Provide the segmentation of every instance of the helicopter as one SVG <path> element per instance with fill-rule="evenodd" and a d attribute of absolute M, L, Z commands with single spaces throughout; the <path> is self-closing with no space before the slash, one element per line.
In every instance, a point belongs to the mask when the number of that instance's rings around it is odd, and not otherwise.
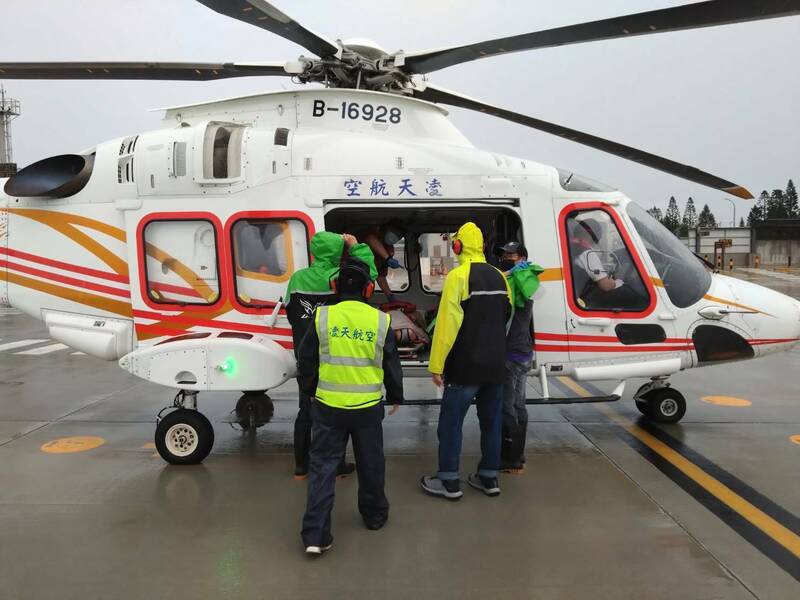
<path fill-rule="evenodd" d="M 775 0 L 746 3 L 712 0 L 429 51 L 389 53 L 367 39 L 332 40 L 311 31 L 265 0 L 196 0 L 212 10 L 295 42 L 312 54 L 285 62 L 233 63 L 0 63 L 0 79 L 104 79 L 205 81 L 236 77 L 291 77 L 296 83 L 322 85 L 165 108 L 163 128 L 106 141 L 79 153 L 49 157 L 29 165 L 5 181 L 0 196 L 0 302 L 43 321 L 52 339 L 99 359 L 115 362 L 139 378 L 177 390 L 174 402 L 158 415 L 154 442 L 163 459 L 176 465 L 201 463 L 213 448 L 214 428 L 197 407 L 201 391 L 243 392 L 236 411 L 248 416 L 251 429 L 269 420 L 272 405 L 267 392 L 295 377 L 292 337 L 284 301 L 289 276 L 310 264 L 309 241 L 316 231 L 349 232 L 400 223 L 403 235 L 394 252 L 406 269 L 390 277 L 391 290 L 420 318 L 436 309 L 445 275 L 455 262 L 448 236 L 467 220 L 482 228 L 488 249 L 513 239 L 527 244 L 531 258 L 544 266 L 534 304 L 533 326 L 536 361 L 530 376 L 540 379 L 541 395 L 532 404 L 620 401 L 628 378 L 649 379 L 633 396 L 645 419 L 675 424 L 684 416 L 687 401 L 668 379 L 682 370 L 759 357 L 789 349 L 800 341 L 800 302 L 773 290 L 719 274 L 621 191 L 566 170 L 475 148 L 448 118 L 448 106 L 480 112 L 570 140 L 747 200 L 753 195 L 735 183 L 687 165 L 581 131 L 494 106 L 428 83 L 428 74 L 458 64 L 514 52 L 798 15 L 800 0 Z M 611 394 L 592 397 L 552 397 L 547 378 L 565 375 L 580 381 L 614 381 Z M 402 349 L 405 377 L 427 376 L 427 347 L 415 342 Z M 598 292 L 599 279 L 613 280 L 613 289 Z"/>

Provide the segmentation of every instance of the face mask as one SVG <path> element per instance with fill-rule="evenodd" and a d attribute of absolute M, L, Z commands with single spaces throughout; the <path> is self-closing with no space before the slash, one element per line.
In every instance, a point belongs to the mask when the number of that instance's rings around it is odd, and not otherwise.
<path fill-rule="evenodd" d="M 500 261 L 500 270 L 505 272 L 510 270 L 514 267 L 516 263 L 514 260 L 508 259 L 504 259 Z"/>
<path fill-rule="evenodd" d="M 384 237 L 384 243 L 388 245 L 393 245 L 397 243 L 401 238 L 397 233 L 391 231 L 387 231 Z"/>

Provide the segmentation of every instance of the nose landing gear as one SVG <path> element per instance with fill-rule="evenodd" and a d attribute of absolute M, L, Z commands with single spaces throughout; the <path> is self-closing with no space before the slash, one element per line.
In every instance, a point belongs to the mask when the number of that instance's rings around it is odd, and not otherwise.
<path fill-rule="evenodd" d="M 634 396 L 636 407 L 645 417 L 659 423 L 678 423 L 686 413 L 686 401 L 683 395 L 662 378 L 655 378 L 650 382 L 645 384 L 638 389 Z"/>
<path fill-rule="evenodd" d="M 212 424 L 204 415 L 197 411 L 196 392 L 182 390 L 176 395 L 173 405 L 161 411 L 158 416 L 155 437 L 155 445 L 160 456 L 168 463 L 178 465 L 199 464 L 207 457 L 213 447 L 214 439 L 214 432 Z M 170 408 L 176 409 L 162 417 L 161 415 Z"/>

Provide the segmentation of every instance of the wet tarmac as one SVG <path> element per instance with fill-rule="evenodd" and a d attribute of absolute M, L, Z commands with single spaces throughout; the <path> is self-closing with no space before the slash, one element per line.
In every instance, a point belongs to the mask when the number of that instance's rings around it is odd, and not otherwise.
<path fill-rule="evenodd" d="M 528 464 L 523 476 L 503 475 L 500 498 L 487 498 L 468 488 L 459 504 L 426 497 L 418 487 L 419 476 L 436 470 L 436 407 L 405 407 L 384 422 L 391 517 L 383 531 L 371 532 L 362 526 L 356 507 L 354 476 L 338 481 L 333 550 L 318 560 L 305 558 L 298 535 L 307 486 L 292 479 L 291 433 L 296 398 L 292 384 L 273 392 L 275 418 L 254 434 L 241 431 L 231 417 L 237 394 L 201 394 L 198 407 L 214 422 L 217 439 L 212 453 L 201 466 L 168 467 L 154 451 L 152 441 L 156 413 L 171 402 L 171 392 L 125 374 L 117 367 L 54 345 L 37 322 L 11 311 L 0 312 L 0 599 L 188 598 L 537 598 L 798 599 L 800 590 L 800 409 L 796 381 L 800 349 L 757 361 L 684 372 L 672 380 L 688 399 L 687 415 L 679 425 L 655 426 L 642 421 L 630 398 L 638 382 L 631 382 L 622 402 L 604 405 L 530 407 Z M 738 275 L 800 298 L 800 281 L 747 272 Z M 464 473 L 474 466 L 478 452 L 478 426 L 472 411 L 466 422 Z M 556 378 L 552 384 L 565 395 L 594 393 L 593 386 Z M 432 389 L 425 381 L 410 384 L 409 397 L 430 397 Z"/>

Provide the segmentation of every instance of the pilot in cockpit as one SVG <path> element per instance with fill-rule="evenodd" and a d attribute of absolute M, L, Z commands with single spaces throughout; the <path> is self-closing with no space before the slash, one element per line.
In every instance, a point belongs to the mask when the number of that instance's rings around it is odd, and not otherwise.
<path fill-rule="evenodd" d="M 570 239 L 573 268 L 574 286 L 578 305 L 585 309 L 617 309 L 636 310 L 647 305 L 646 296 L 633 288 L 641 286 L 631 285 L 622 278 L 619 273 L 628 273 L 633 264 L 622 264 L 620 262 L 631 263 L 630 254 L 623 249 L 616 252 L 604 249 L 606 226 L 594 218 L 585 218 L 581 220 L 570 219 Z M 635 284 L 639 283 L 637 278 Z"/>

